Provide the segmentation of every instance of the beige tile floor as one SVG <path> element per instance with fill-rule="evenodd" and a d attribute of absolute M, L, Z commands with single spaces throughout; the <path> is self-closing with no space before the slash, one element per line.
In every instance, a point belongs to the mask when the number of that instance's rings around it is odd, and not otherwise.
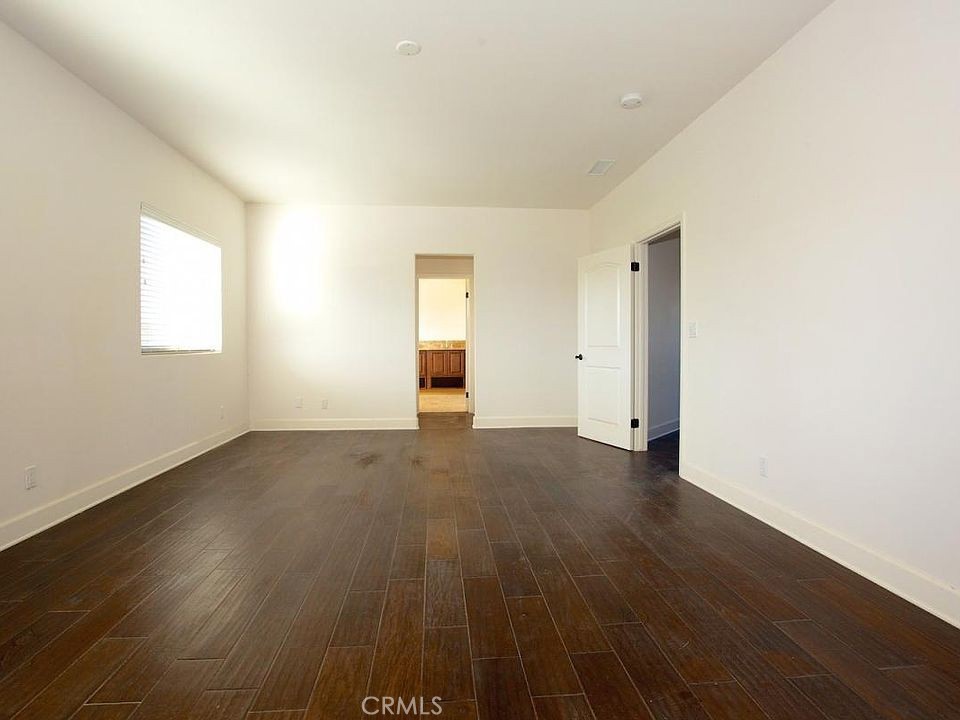
<path fill-rule="evenodd" d="M 467 408 L 464 388 L 439 388 L 425 389 L 421 388 L 419 392 L 420 402 L 419 408 L 420 412 L 466 412 Z"/>

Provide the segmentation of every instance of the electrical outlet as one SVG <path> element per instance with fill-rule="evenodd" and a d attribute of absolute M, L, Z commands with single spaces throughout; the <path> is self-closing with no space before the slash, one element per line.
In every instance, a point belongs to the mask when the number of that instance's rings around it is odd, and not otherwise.
<path fill-rule="evenodd" d="M 328 400 L 324 398 L 321 402 L 321 409 L 325 409 L 324 410 L 328 409 Z"/>
<path fill-rule="evenodd" d="M 36 465 L 25 467 L 24 478 L 25 489 L 30 490 L 36 487 L 37 483 L 36 478 Z"/>
<path fill-rule="evenodd" d="M 303 408 L 303 398 L 301 397 L 296 397 L 294 403 L 295 408 Z"/>
<path fill-rule="evenodd" d="M 759 459 L 759 472 L 760 476 L 765 478 L 768 477 L 768 463 L 766 457 L 761 456 Z"/>
<path fill-rule="evenodd" d="M 687 328 L 688 338 L 698 338 L 698 322 L 689 322 Z"/>
<path fill-rule="evenodd" d="M 225 418 L 225 409 L 223 405 L 221 405 L 220 407 L 220 411 L 219 415 L 221 421 Z"/>

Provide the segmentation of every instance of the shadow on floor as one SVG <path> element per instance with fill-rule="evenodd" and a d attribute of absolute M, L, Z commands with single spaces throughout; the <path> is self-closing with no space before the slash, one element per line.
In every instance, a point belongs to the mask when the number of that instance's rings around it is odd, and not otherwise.
<path fill-rule="evenodd" d="M 421 430 L 430 429 L 472 429 L 473 414 L 464 412 L 458 413 L 434 412 L 418 413 L 419 422 Z"/>
<path fill-rule="evenodd" d="M 655 461 L 674 471 L 678 470 L 680 432 L 676 431 L 667 435 L 662 436 L 648 443 L 648 454 L 651 460 Z"/>

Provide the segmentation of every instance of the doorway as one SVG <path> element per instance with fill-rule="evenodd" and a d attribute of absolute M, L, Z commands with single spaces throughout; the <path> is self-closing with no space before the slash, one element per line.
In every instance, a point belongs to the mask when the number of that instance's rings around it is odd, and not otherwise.
<path fill-rule="evenodd" d="M 676 455 L 679 449 L 681 390 L 681 321 L 682 227 L 679 220 L 633 244 L 610 248 L 578 259 L 578 335 L 577 366 L 578 436 L 629 450 L 642 451 L 650 449 Z"/>
<path fill-rule="evenodd" d="M 637 250 L 646 271 L 641 278 L 641 307 L 639 331 L 642 363 L 645 373 L 641 384 L 645 391 L 640 414 L 645 420 L 642 424 L 643 438 L 641 444 L 646 443 L 646 449 L 675 454 L 679 446 L 680 421 L 681 285 L 680 260 L 680 228 L 678 227 L 640 244 Z"/>
<path fill-rule="evenodd" d="M 417 396 L 418 415 L 436 419 L 437 414 L 456 414 L 465 417 L 472 411 L 473 353 L 473 313 L 472 308 L 473 258 L 469 256 L 418 256 L 416 260 Z"/>

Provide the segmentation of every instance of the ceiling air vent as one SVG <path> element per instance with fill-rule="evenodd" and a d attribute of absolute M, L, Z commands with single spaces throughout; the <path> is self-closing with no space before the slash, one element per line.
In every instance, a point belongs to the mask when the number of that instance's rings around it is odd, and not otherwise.
<path fill-rule="evenodd" d="M 604 176 L 614 164 L 616 160 L 598 160 L 590 169 L 587 174 L 591 176 Z"/>

